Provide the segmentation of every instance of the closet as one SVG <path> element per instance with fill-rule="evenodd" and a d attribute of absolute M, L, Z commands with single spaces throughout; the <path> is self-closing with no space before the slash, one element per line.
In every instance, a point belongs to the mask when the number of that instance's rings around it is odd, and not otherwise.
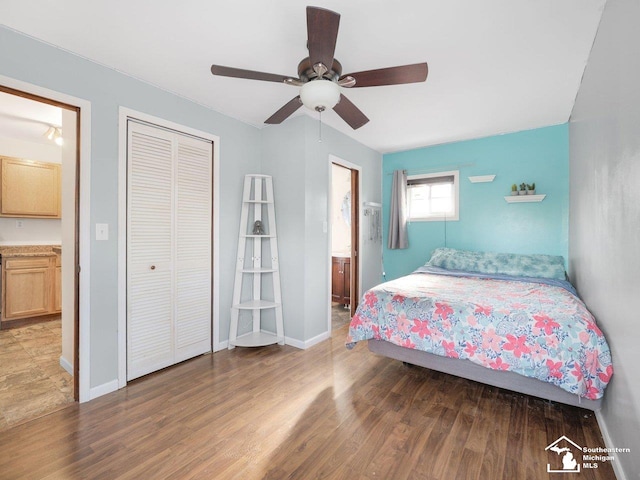
<path fill-rule="evenodd" d="M 127 167 L 127 379 L 130 380 L 198 355 L 211 351 L 212 207 L 212 142 L 170 130 L 128 120 Z"/>

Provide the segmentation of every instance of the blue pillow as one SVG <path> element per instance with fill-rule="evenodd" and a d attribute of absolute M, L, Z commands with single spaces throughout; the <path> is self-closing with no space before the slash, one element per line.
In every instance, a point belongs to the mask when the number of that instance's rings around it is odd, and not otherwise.
<path fill-rule="evenodd" d="M 472 272 L 541 278 L 549 278 L 565 280 L 566 276 L 564 266 L 564 260 L 562 256 L 557 256 L 537 254 L 514 254 L 466 251 L 447 248 L 437 248 L 433 253 L 431 258 L 426 265 L 438 267 L 450 270 L 459 270 Z"/>

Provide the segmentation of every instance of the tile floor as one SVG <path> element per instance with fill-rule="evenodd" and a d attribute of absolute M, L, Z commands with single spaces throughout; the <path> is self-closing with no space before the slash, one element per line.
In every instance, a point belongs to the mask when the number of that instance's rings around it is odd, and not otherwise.
<path fill-rule="evenodd" d="M 335 303 L 331 303 L 332 326 L 332 330 L 336 330 L 345 324 L 349 323 L 351 319 L 350 314 L 350 309 L 341 304 Z"/>
<path fill-rule="evenodd" d="M 61 323 L 59 319 L 7 330 L 0 330 L 0 431 L 67 406 L 73 402 L 73 378 L 58 364 L 61 353 Z"/>

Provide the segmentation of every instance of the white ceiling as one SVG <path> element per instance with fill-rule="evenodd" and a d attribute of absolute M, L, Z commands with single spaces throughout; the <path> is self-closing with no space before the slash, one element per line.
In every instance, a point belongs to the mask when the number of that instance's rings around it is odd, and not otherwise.
<path fill-rule="evenodd" d="M 342 90 L 372 120 L 355 132 L 332 111 L 324 113 L 322 121 L 382 153 L 563 123 L 568 121 L 606 0 L 349 0 L 320 0 L 314 4 L 342 14 L 335 56 L 343 64 L 343 73 L 428 61 L 430 71 L 426 83 Z M 297 88 L 281 84 L 212 76 L 210 65 L 214 64 L 295 76 L 298 62 L 307 55 L 305 3 L 298 0 L 196 0 L 170 1 L 2 0 L 2 23 L 12 28 L 195 101 L 227 115 L 257 126 L 297 94 Z M 300 109 L 295 115 L 316 113 Z"/>
<path fill-rule="evenodd" d="M 51 105 L 35 101 L 11 94 L 0 92 L 0 136 L 20 140 L 53 145 L 53 142 L 44 136 L 50 126 L 61 127 L 62 117 L 62 109 Z"/>

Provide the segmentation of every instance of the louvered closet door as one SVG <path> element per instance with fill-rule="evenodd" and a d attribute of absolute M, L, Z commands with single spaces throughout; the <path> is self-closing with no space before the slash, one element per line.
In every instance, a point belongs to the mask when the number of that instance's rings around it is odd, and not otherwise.
<path fill-rule="evenodd" d="M 211 206 L 211 173 L 212 143 L 183 136 L 177 137 L 176 211 L 176 319 L 176 361 L 181 361 L 211 350 Z"/>
<path fill-rule="evenodd" d="M 173 132 L 129 121 L 128 130 L 127 261 L 127 377 L 129 380 L 211 350 L 211 143 L 186 137 Z"/>

